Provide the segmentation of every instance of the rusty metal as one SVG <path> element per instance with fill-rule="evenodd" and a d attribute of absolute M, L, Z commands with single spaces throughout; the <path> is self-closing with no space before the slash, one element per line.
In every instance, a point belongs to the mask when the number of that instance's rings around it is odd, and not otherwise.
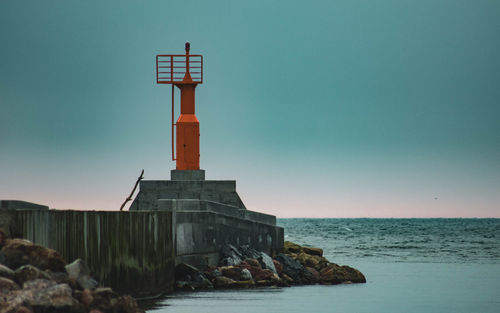
<path fill-rule="evenodd" d="M 188 41 L 185 46 L 185 54 L 156 55 L 156 80 L 158 84 L 172 84 L 172 119 L 171 123 L 172 137 L 172 160 L 176 160 L 176 170 L 199 170 L 199 122 L 195 114 L 195 87 L 203 82 L 203 59 L 202 55 L 193 55 L 189 53 L 190 49 L 190 45 Z M 181 93 L 180 99 L 181 105 L 181 109 L 180 116 L 174 124 L 174 86 L 180 89 Z M 175 143 L 174 140 L 174 129 L 175 131 Z"/>

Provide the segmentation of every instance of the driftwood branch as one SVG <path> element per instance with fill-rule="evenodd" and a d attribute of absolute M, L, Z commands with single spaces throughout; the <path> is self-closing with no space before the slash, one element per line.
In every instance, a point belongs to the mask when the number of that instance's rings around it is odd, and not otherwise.
<path fill-rule="evenodd" d="M 140 181 L 144 178 L 143 173 L 144 175 L 144 169 L 143 169 L 134 186 L 132 191 L 128 197 L 127 197 L 123 203 L 120 208 L 120 211 L 122 211 L 127 202 L 132 200 L 132 197 L 135 192 L 136 189 Z"/>

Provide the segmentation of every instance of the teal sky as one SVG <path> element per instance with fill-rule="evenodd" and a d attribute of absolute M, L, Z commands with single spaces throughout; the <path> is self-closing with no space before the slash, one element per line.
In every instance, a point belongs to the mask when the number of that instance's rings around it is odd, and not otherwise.
<path fill-rule="evenodd" d="M 287 217 L 500 217 L 500 0 L 447 0 L 244 1 L 18 1 L 0 0 L 0 199 L 22 199 L 60 208 L 117 210 L 143 168 L 147 179 L 168 179 L 175 163 L 170 160 L 170 86 L 155 84 L 155 55 L 161 53 L 183 53 L 184 41 L 191 41 L 192 53 L 204 55 L 204 83 L 197 88 L 196 109 L 201 125 L 201 167 L 206 170 L 207 179 L 236 179 L 238 192 L 249 209 Z"/>

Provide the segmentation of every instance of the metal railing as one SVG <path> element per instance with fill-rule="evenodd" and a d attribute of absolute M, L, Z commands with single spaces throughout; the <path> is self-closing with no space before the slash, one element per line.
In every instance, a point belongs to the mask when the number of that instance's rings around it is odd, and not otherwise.
<path fill-rule="evenodd" d="M 182 55 L 156 55 L 156 79 L 158 84 L 173 84 L 185 82 L 199 83 L 203 83 L 203 59 L 202 55 Z M 190 77 L 191 81 L 185 81 L 186 77 Z M 190 75 L 186 75 L 188 71 Z"/>

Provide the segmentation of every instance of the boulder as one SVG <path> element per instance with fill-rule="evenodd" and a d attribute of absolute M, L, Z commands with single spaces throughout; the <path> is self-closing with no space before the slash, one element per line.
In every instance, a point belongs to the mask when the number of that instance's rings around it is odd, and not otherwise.
<path fill-rule="evenodd" d="M 23 265 L 30 264 L 42 270 L 50 270 L 54 272 L 63 272 L 66 263 L 60 255 L 54 250 L 46 248 L 42 246 L 33 244 L 29 241 L 20 239 L 8 239 L 0 251 L 0 263 L 12 269 L 16 269 Z"/>
<path fill-rule="evenodd" d="M 222 275 L 221 271 L 217 268 L 212 268 L 214 269 L 209 269 L 208 271 L 204 272 L 204 276 L 211 281 L 215 279 L 217 277 Z"/>
<path fill-rule="evenodd" d="M 349 266 L 345 265 L 341 268 L 345 271 L 349 281 L 353 283 L 366 283 L 366 279 L 364 275 L 358 270 Z"/>
<path fill-rule="evenodd" d="M 289 256 L 284 254 L 279 254 L 276 258 L 276 260 L 282 264 L 283 268 L 283 272 L 293 279 L 294 282 L 302 282 L 302 277 L 305 270 L 304 266 L 299 262 L 293 259 Z"/>
<path fill-rule="evenodd" d="M 301 253 L 289 255 L 293 258 L 298 261 L 304 266 L 306 266 L 314 268 L 319 271 L 320 270 L 327 266 L 329 263 L 327 259 L 321 256 L 314 255 L 310 255 L 303 252 L 299 252 Z"/>
<path fill-rule="evenodd" d="M 256 267 L 261 268 L 261 264 L 256 259 L 248 258 L 244 260 L 246 261 L 245 262 L 252 266 Z"/>
<path fill-rule="evenodd" d="M 81 294 L 79 300 L 86 308 L 89 308 L 94 299 L 94 298 L 90 289 L 84 289 Z"/>
<path fill-rule="evenodd" d="M 182 264 L 177 265 L 175 269 L 175 275 L 176 287 L 179 289 L 192 289 L 190 290 L 198 289 L 202 289 L 213 288 L 212 284 L 206 277 L 206 276 L 195 267 L 185 263 L 180 263 Z"/>
<path fill-rule="evenodd" d="M 258 251 L 252 248 L 248 245 L 243 245 L 239 247 L 239 250 L 244 259 L 248 258 L 257 259 L 261 256 L 261 252 Z"/>
<path fill-rule="evenodd" d="M 0 264 L 0 277 L 4 277 L 10 279 L 15 279 L 15 274 L 13 270 L 8 267 L 4 265 Z"/>
<path fill-rule="evenodd" d="M 90 295 L 93 298 L 90 305 L 90 312 L 116 313 L 134 313 L 142 311 L 138 308 L 137 303 L 132 297 L 128 296 L 120 296 L 114 292 L 113 292 L 111 288 L 97 288 L 94 290 L 89 290 Z M 83 312 L 87 312 L 88 309 Z"/>
<path fill-rule="evenodd" d="M 277 271 L 274 265 L 273 260 L 270 256 L 263 252 L 259 252 L 259 255 L 257 259 L 263 269 L 268 269 L 277 274 Z"/>
<path fill-rule="evenodd" d="M 240 275 L 241 280 L 245 281 L 249 280 L 253 280 L 253 277 L 251 273 L 248 269 L 244 268 L 241 271 L 241 277 Z"/>
<path fill-rule="evenodd" d="M 323 256 L 323 250 L 320 248 L 316 248 L 312 247 L 302 246 L 302 252 L 303 252 L 310 255 L 321 256 L 319 257 Z"/>
<path fill-rule="evenodd" d="M 28 290 L 35 290 L 46 289 L 54 286 L 58 284 L 57 283 L 51 280 L 39 278 L 36 279 L 28 281 L 23 284 L 23 289 Z"/>
<path fill-rule="evenodd" d="M 241 276 L 242 268 L 233 266 L 228 266 L 226 267 L 221 267 L 220 270 L 221 271 L 223 276 L 230 278 L 234 280 L 240 280 Z"/>
<path fill-rule="evenodd" d="M 238 266 L 241 267 L 239 268 L 246 269 L 251 273 L 252 277 L 255 281 L 268 279 L 270 277 L 274 274 L 271 270 L 267 269 L 263 269 L 259 267 L 252 266 L 245 262 L 243 262 Z"/>
<path fill-rule="evenodd" d="M 87 265 L 86 262 L 81 259 L 78 259 L 73 262 L 65 266 L 65 269 L 69 279 L 74 281 L 83 289 L 92 289 L 96 288 L 98 284 L 97 281 L 93 279 L 90 275 L 90 270 Z M 63 276 L 59 278 L 64 278 Z"/>
<path fill-rule="evenodd" d="M 275 285 L 275 284 L 272 280 L 268 279 L 270 280 L 259 280 L 255 281 L 255 285 L 259 287 L 266 287 Z"/>
<path fill-rule="evenodd" d="M 289 284 L 295 283 L 294 282 L 294 281 L 291 277 L 284 273 L 282 273 L 281 276 L 282 280 Z"/>
<path fill-rule="evenodd" d="M 332 263 L 320 271 L 320 279 L 323 284 L 338 284 L 347 282 L 358 283 L 365 283 L 366 280 L 363 274 L 357 270 L 351 267 L 347 266 L 341 266 Z"/>
<path fill-rule="evenodd" d="M 115 311 L 116 312 L 133 313 L 140 312 L 139 306 L 134 298 L 128 295 L 118 297 L 116 302 L 113 307 Z"/>
<path fill-rule="evenodd" d="M 77 282 L 75 281 L 71 281 L 67 272 L 59 272 L 45 271 L 50 278 L 50 279 L 55 281 L 58 283 L 67 283 L 71 285 Z"/>
<path fill-rule="evenodd" d="M 285 254 L 296 253 L 300 253 L 302 249 L 303 248 L 299 245 L 295 243 L 289 241 L 285 241 L 284 244 L 284 250 Z"/>
<path fill-rule="evenodd" d="M 231 288 L 248 288 L 256 286 L 254 280 L 241 280 L 239 281 L 235 281 L 231 284 L 228 286 Z"/>
<path fill-rule="evenodd" d="M 0 293 L 6 293 L 13 290 L 17 290 L 20 289 L 19 285 L 18 285 L 12 280 L 8 278 L 4 277 L 0 277 Z"/>
<path fill-rule="evenodd" d="M 234 266 L 240 264 L 242 260 L 246 259 L 245 258 L 237 248 L 230 244 L 225 244 L 222 248 L 220 253 L 221 257 L 220 262 L 219 260 L 219 265 L 224 266 Z"/>
<path fill-rule="evenodd" d="M 318 271 L 314 268 L 310 267 L 306 267 L 306 270 L 311 274 L 310 276 L 312 279 L 312 283 L 318 283 L 320 280 L 320 275 Z"/>
<path fill-rule="evenodd" d="M 48 273 L 42 271 L 34 266 L 30 265 L 24 265 L 20 267 L 15 271 L 15 276 L 17 283 L 18 281 L 21 285 L 28 281 L 39 279 L 51 280 L 51 278 Z"/>
<path fill-rule="evenodd" d="M 252 273 L 252 276 L 255 281 L 264 280 L 269 280 L 275 273 L 268 269 L 259 269 L 261 270 L 256 270 L 256 271 Z"/>
<path fill-rule="evenodd" d="M 219 276 L 214 279 L 213 283 L 216 288 L 228 288 L 235 282 L 234 280 L 223 276 Z"/>
<path fill-rule="evenodd" d="M 72 291 L 69 285 L 65 284 L 56 284 L 55 282 L 43 279 L 36 279 L 25 283 L 22 290 L 15 291 L 8 300 L 9 303 L 15 304 L 20 302 L 31 307 L 37 308 L 36 311 L 45 312 L 50 312 L 55 309 L 64 310 L 68 310 L 81 306 L 72 296 Z"/>
<path fill-rule="evenodd" d="M 278 275 L 281 275 L 283 268 L 282 264 L 276 260 L 273 260 L 274 265 Z"/>

